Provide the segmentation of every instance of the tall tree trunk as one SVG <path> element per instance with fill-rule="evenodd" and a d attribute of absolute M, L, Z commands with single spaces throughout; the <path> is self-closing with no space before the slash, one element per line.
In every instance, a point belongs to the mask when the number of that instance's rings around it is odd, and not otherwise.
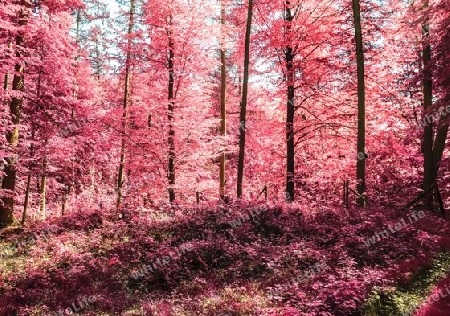
<path fill-rule="evenodd" d="M 96 54 L 95 59 L 95 73 L 97 77 L 97 81 L 100 82 L 101 76 L 101 72 L 102 68 L 101 66 L 100 55 L 99 40 L 98 37 L 95 41 L 95 50 Z"/>
<path fill-rule="evenodd" d="M 31 179 L 32 177 L 30 172 L 27 177 L 27 180 L 25 192 L 25 197 L 24 201 L 22 217 L 21 222 L 22 227 L 25 223 L 27 211 L 28 210 L 29 198 L 31 183 Z"/>
<path fill-rule="evenodd" d="M 168 69 L 169 73 L 168 90 L 168 119 L 169 123 L 168 146 L 168 181 L 169 185 L 168 189 L 169 195 L 169 200 L 171 204 L 175 199 L 175 193 L 174 189 L 175 181 L 175 163 L 176 157 L 175 146 L 174 111 L 175 107 L 174 96 L 174 47 L 172 25 L 172 20 L 173 18 L 170 14 L 169 19 L 168 42 Z"/>
<path fill-rule="evenodd" d="M 5 168 L 4 167 L 5 176 L 2 180 L 2 189 L 8 191 L 8 196 L 2 197 L 0 205 L 0 226 L 7 226 L 13 223 L 14 196 L 16 181 L 16 158 L 14 154 L 16 148 L 18 144 L 19 132 L 18 124 L 20 123 L 20 119 L 23 101 L 23 96 L 16 96 L 12 98 L 10 105 L 10 110 L 12 119 L 12 123 L 14 126 L 13 130 L 7 133 L 6 138 L 11 150 L 12 156 L 8 158 Z M 12 90 L 23 92 L 24 90 L 24 65 L 19 61 L 15 66 L 15 72 L 12 85 Z M 22 0 L 21 3 L 22 8 L 21 9 L 19 15 L 18 25 L 24 27 L 28 22 L 28 8 L 29 4 L 26 0 Z M 20 30 L 16 36 L 16 57 L 20 58 L 23 57 L 21 51 L 24 45 L 25 36 L 22 30 Z"/>
<path fill-rule="evenodd" d="M 46 174 L 47 160 L 47 156 L 45 156 L 43 162 L 41 179 L 40 192 L 40 213 L 42 216 L 42 220 L 45 221 L 46 219 L 46 186 L 47 178 Z"/>
<path fill-rule="evenodd" d="M 445 147 L 445 143 L 447 138 L 449 127 L 448 123 L 443 123 L 446 118 L 447 120 L 448 114 L 447 116 L 441 117 L 440 122 L 434 143 L 433 148 L 433 174 L 432 176 L 433 184 L 435 180 L 436 181 L 439 169 L 439 166 L 442 159 L 443 154 Z"/>
<path fill-rule="evenodd" d="M 4 90 L 7 91 L 9 86 L 9 76 L 10 75 L 6 74 L 4 76 Z"/>
<path fill-rule="evenodd" d="M 81 16 L 81 10 L 83 10 L 79 8 L 77 9 L 76 26 L 76 35 L 77 53 L 75 59 L 78 65 L 79 57 L 81 56 L 79 56 L 80 38 L 80 34 Z"/>
<path fill-rule="evenodd" d="M 248 94 L 249 69 L 250 59 L 250 49 L 251 27 L 253 12 L 253 0 L 249 0 L 248 7 L 247 24 L 246 29 L 245 42 L 244 65 L 244 72 L 242 94 L 241 106 L 240 113 L 240 126 L 239 149 L 238 171 L 237 180 L 237 197 L 240 198 L 242 197 L 242 185 L 244 174 L 245 143 L 246 129 L 246 113 Z"/>
<path fill-rule="evenodd" d="M 294 128 L 295 98 L 295 93 L 294 84 L 295 78 L 293 61 L 294 63 L 294 54 L 292 46 L 290 46 L 292 28 L 291 23 L 293 19 L 290 6 L 291 5 L 290 1 L 285 1 L 285 15 L 284 17 L 286 22 L 285 33 L 285 39 L 288 45 L 285 49 L 286 72 L 287 92 L 287 104 L 286 127 L 286 148 L 287 152 L 286 171 L 286 202 L 290 203 L 294 201 L 294 194 L 295 184 L 294 180 L 295 174 L 295 161 Z"/>
<path fill-rule="evenodd" d="M 31 181 L 32 175 L 31 170 L 30 170 L 27 177 L 27 180 L 25 192 L 25 196 L 22 215 L 21 224 L 23 226 L 25 222 L 28 208 L 29 201 L 29 197 L 31 185 Z M 31 140 L 34 141 L 35 135 L 35 130 L 34 125 L 32 122 L 31 129 Z M 34 143 L 31 143 L 30 150 L 30 157 L 34 157 Z M 38 82 L 38 92 L 40 87 L 39 81 L 40 83 L 39 79 Z M 30 167 L 33 167 L 33 163 L 32 166 Z"/>
<path fill-rule="evenodd" d="M 7 91 L 9 88 L 9 75 L 7 72 L 4 76 L 4 82 L 3 87 L 4 91 Z M 4 170 L 4 167 L 3 158 L 1 162 L 0 160 L 0 170 Z M 12 43 L 10 42 L 8 46 L 10 50 L 11 48 L 12 50 Z M 3 177 L 4 176 L 0 175 L 0 184 L 2 181 Z"/>
<path fill-rule="evenodd" d="M 67 185 L 64 191 L 62 204 L 61 209 L 61 215 L 62 217 L 65 213 L 67 200 L 71 190 L 71 185 Z"/>
<path fill-rule="evenodd" d="M 79 63 L 80 59 L 80 45 L 81 15 L 82 9 L 78 8 L 76 11 L 76 34 L 75 32 L 76 39 L 75 37 L 76 43 L 76 52 L 75 57 L 76 67 L 78 68 Z M 75 119 L 75 107 L 76 106 L 72 105 L 71 114 L 71 119 Z M 75 87 L 73 93 L 74 98 L 78 97 L 77 96 L 77 90 Z"/>
<path fill-rule="evenodd" d="M 9 88 L 9 75 L 7 72 L 4 76 L 4 86 L 3 84 L 4 91 L 7 91 Z M 12 42 L 9 42 L 8 47 L 11 52 L 12 49 Z"/>
<path fill-rule="evenodd" d="M 422 83 L 423 93 L 423 102 L 424 116 L 432 105 L 432 76 L 430 67 L 431 53 L 431 47 L 429 41 L 430 32 L 429 31 L 429 22 L 427 17 L 422 27 L 423 45 L 422 57 L 423 69 L 423 79 Z M 435 170 L 433 160 L 433 122 L 430 115 L 430 120 L 428 124 L 426 123 L 424 127 L 423 152 L 424 160 L 423 165 L 424 169 L 423 190 L 426 191 L 434 184 L 434 179 Z M 433 194 L 431 190 L 429 193 L 425 195 L 424 200 L 426 206 L 431 208 L 433 203 Z M 428 9 L 429 2 L 427 0 L 424 5 L 424 9 Z"/>
<path fill-rule="evenodd" d="M 221 34 L 221 48 L 220 52 L 221 70 L 221 84 L 220 105 L 221 121 L 220 134 L 222 137 L 226 136 L 226 76 L 226 71 L 225 40 L 225 33 L 224 26 L 225 28 L 226 11 L 226 7 L 225 0 L 221 0 L 221 27 L 222 25 Z M 225 187 L 226 177 L 225 173 L 226 163 L 226 149 L 221 153 L 220 160 L 220 198 L 223 199 L 225 198 Z"/>
<path fill-rule="evenodd" d="M 131 70 L 131 52 L 132 40 L 130 35 L 132 34 L 134 26 L 135 4 L 135 0 L 131 0 L 130 4 L 128 33 L 127 46 L 127 50 L 125 70 L 125 76 L 124 93 L 123 104 L 122 127 L 122 133 L 126 134 L 128 105 L 129 95 L 129 90 Z M 122 135 L 121 144 L 121 152 L 119 168 L 117 186 L 117 201 L 116 205 L 118 209 L 122 200 L 122 191 L 124 182 L 125 168 L 126 141 L 126 135 Z"/>
<path fill-rule="evenodd" d="M 352 0 L 352 7 L 354 18 L 355 42 L 357 66 L 357 83 L 358 105 L 358 124 L 357 147 L 357 192 L 360 196 L 358 198 L 358 206 L 365 206 L 365 200 L 363 196 L 366 190 L 365 175 L 365 161 L 366 157 L 365 148 L 365 74 L 364 59 L 363 44 L 361 22 L 360 4 L 359 0 Z"/>

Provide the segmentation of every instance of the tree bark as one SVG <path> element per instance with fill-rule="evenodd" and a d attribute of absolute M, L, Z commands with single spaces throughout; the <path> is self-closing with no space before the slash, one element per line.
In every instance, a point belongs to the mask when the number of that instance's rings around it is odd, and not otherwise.
<path fill-rule="evenodd" d="M 4 91 L 7 91 L 9 88 L 9 82 L 10 78 L 8 73 L 7 72 L 4 76 L 4 80 L 3 87 Z M 3 159 L 0 163 L 0 170 L 4 170 L 4 166 Z M 11 51 L 12 48 L 12 43 L 10 42 L 8 46 Z M 0 175 L 0 183 L 2 183 L 3 179 L 3 175 Z"/>
<path fill-rule="evenodd" d="M 293 19 L 290 6 L 291 5 L 290 1 L 286 1 L 285 4 L 285 16 L 284 16 L 286 24 L 285 31 L 285 39 L 288 44 L 285 49 L 286 72 L 287 92 L 287 104 L 286 127 L 286 172 L 286 195 L 285 199 L 287 203 L 294 202 L 295 186 L 294 178 L 295 176 L 295 155 L 294 132 L 295 95 L 294 83 L 295 79 L 294 68 L 293 61 L 294 63 L 294 52 L 290 42 L 292 39 L 292 28 L 291 23 Z"/>
<path fill-rule="evenodd" d="M 247 24 L 246 29 L 245 42 L 244 65 L 244 71 L 243 84 L 241 105 L 240 114 L 240 122 L 239 153 L 238 167 L 237 186 L 237 197 L 240 198 L 242 197 L 242 185 L 244 173 L 245 144 L 246 128 L 246 111 L 248 95 L 249 68 L 250 60 L 250 49 L 251 27 L 253 12 L 253 0 L 249 0 L 248 7 Z"/>
<path fill-rule="evenodd" d="M 423 145 L 424 166 L 423 189 L 427 193 L 424 198 L 425 208 L 434 209 L 439 203 L 437 197 L 439 197 L 439 189 L 437 185 L 437 178 L 439 170 L 439 166 L 442 158 L 448 133 L 449 126 L 447 122 L 448 114 L 444 113 L 438 120 L 436 136 L 433 131 L 434 122 L 428 112 L 433 105 L 432 101 L 433 95 L 432 75 L 431 62 L 432 54 L 430 42 L 430 25 L 428 13 L 426 12 L 425 21 L 422 27 L 422 38 L 423 48 L 422 52 L 423 74 L 422 84 L 423 92 L 423 102 L 424 116 L 427 116 L 427 120 L 422 120 L 425 124 L 424 128 Z M 425 0 L 424 9 L 427 10 L 429 6 L 429 1 Z M 434 185 L 434 191 L 428 189 Z"/>
<path fill-rule="evenodd" d="M 47 180 L 46 171 L 47 161 L 47 157 L 44 157 L 43 163 L 42 170 L 43 173 L 41 177 L 40 194 L 40 214 L 42 214 L 42 220 L 45 221 L 46 219 L 46 184 Z"/>
<path fill-rule="evenodd" d="M 131 0 L 130 5 L 129 18 L 127 46 L 125 73 L 124 94 L 123 103 L 122 126 L 122 132 L 126 134 L 128 110 L 129 92 L 130 81 L 131 71 L 131 52 L 132 40 L 130 35 L 132 34 L 134 25 L 135 5 L 135 0 Z M 124 182 L 125 166 L 126 142 L 126 135 L 122 135 L 121 144 L 121 152 L 119 168 L 118 174 L 117 189 L 117 201 L 116 205 L 119 209 L 122 199 L 122 191 Z"/>
<path fill-rule="evenodd" d="M 425 22 L 422 27 L 422 33 L 423 49 L 422 53 L 423 73 L 422 85 L 423 93 L 423 104 L 424 116 L 432 105 L 432 76 L 430 67 L 431 53 L 431 47 L 429 41 L 430 32 L 429 31 L 429 22 L 427 17 Z M 430 120 L 427 124 L 427 121 L 424 126 L 423 151 L 424 160 L 423 165 L 424 171 L 423 186 L 423 190 L 426 191 L 434 184 L 434 179 L 435 170 L 433 160 L 433 123 L 431 116 L 429 116 Z M 433 192 L 429 192 L 424 198 L 425 206 L 431 208 L 433 203 Z M 429 4 L 427 0 L 424 5 L 424 8 L 427 9 Z"/>
<path fill-rule="evenodd" d="M 9 86 L 9 74 L 5 74 L 4 77 L 4 87 L 3 85 L 4 91 L 7 91 Z"/>
<path fill-rule="evenodd" d="M 438 170 L 439 172 L 439 166 L 442 159 L 443 154 L 448 133 L 449 127 L 448 123 L 444 123 L 442 122 L 446 119 L 444 117 L 440 119 L 440 125 L 439 125 L 435 140 L 434 139 L 433 152 L 433 174 L 432 179 L 434 180 L 433 183 L 437 180 Z"/>
<path fill-rule="evenodd" d="M 31 185 L 32 174 L 31 170 L 30 170 L 27 177 L 27 180 L 25 192 L 25 196 L 22 215 L 21 224 L 23 226 L 25 222 L 28 208 L 29 201 L 29 197 Z M 33 122 L 31 125 L 31 140 L 34 141 L 35 137 L 35 130 Z M 34 143 L 32 143 L 30 147 L 30 157 L 34 157 Z M 40 87 L 39 83 L 38 86 L 38 92 L 40 88 Z M 34 163 L 31 165 L 31 169 L 33 167 Z"/>
<path fill-rule="evenodd" d="M 26 218 L 27 211 L 29 202 L 29 198 L 31 183 L 31 179 L 32 177 L 30 172 L 27 177 L 27 181 L 26 186 L 24 203 L 22 216 L 21 223 L 22 227 L 24 225 Z"/>
<path fill-rule="evenodd" d="M 16 158 L 14 154 L 16 148 L 18 144 L 19 134 L 19 129 L 17 125 L 20 123 L 20 119 L 23 102 L 23 96 L 16 96 L 12 98 L 10 105 L 10 110 L 12 119 L 12 123 L 14 126 L 13 130 L 7 133 L 6 138 L 11 150 L 12 154 L 7 160 L 4 170 L 5 176 L 2 180 L 2 189 L 7 190 L 8 195 L 1 198 L 0 209 L 0 226 L 7 226 L 13 224 L 14 195 L 16 183 Z M 19 62 L 15 66 L 15 71 L 11 90 L 23 92 L 24 90 L 24 64 Z M 22 8 L 20 9 L 18 24 L 21 27 L 25 26 L 28 22 L 29 17 L 28 12 L 29 2 L 22 0 L 21 3 Z M 24 48 L 25 37 L 23 31 L 21 29 L 16 36 L 16 57 L 21 58 L 23 54 L 20 50 Z"/>
<path fill-rule="evenodd" d="M 170 14 L 169 19 L 168 42 L 168 69 L 169 73 L 168 90 L 168 119 L 169 123 L 168 146 L 168 184 L 169 200 L 171 204 L 175 199 L 175 193 L 174 189 L 175 181 L 175 161 L 176 157 L 175 146 L 174 111 L 175 107 L 174 96 L 174 47 L 172 25 L 172 20 L 173 18 Z"/>
<path fill-rule="evenodd" d="M 366 190 L 365 173 L 365 161 L 366 157 L 365 148 L 365 74 L 364 57 L 362 33 L 361 20 L 360 4 L 359 0 L 352 0 L 352 7 L 354 18 L 355 43 L 357 66 L 357 84 L 358 106 L 358 124 L 357 147 L 357 191 L 360 196 L 357 200 L 359 206 L 363 207 L 365 204 L 365 200 L 363 196 Z"/>
<path fill-rule="evenodd" d="M 71 190 L 71 185 L 67 185 L 65 189 L 63 195 L 63 199 L 61 209 L 61 215 L 62 217 L 65 213 L 67 200 Z"/>
<path fill-rule="evenodd" d="M 220 135 L 225 138 L 226 134 L 226 68 L 225 41 L 224 35 L 225 31 L 224 28 L 225 24 L 226 12 L 225 0 L 221 0 L 221 25 L 222 27 L 221 32 L 222 34 L 220 55 L 221 67 L 221 83 L 220 106 L 221 124 L 220 131 Z M 226 163 L 226 149 L 221 153 L 220 160 L 220 198 L 223 199 L 225 198 L 225 187 L 226 177 L 225 173 Z"/>
<path fill-rule="evenodd" d="M 75 59 L 78 66 L 79 59 L 81 57 L 79 56 L 80 38 L 80 34 L 81 16 L 81 9 L 79 8 L 75 11 L 77 12 L 76 23 L 76 35 L 77 53 Z"/>
<path fill-rule="evenodd" d="M 9 75 L 7 72 L 4 76 L 4 82 L 3 86 L 5 92 L 6 91 L 9 89 Z M 12 50 L 12 42 L 9 42 L 8 46 L 9 50 Z"/>

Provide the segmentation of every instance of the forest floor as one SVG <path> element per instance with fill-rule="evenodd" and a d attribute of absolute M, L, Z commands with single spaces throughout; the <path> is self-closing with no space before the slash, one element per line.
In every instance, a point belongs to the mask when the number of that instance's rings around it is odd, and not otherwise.
<path fill-rule="evenodd" d="M 22 228 L 8 228 L 0 232 L 0 315 L 61 315 L 73 312 L 83 315 L 378 315 L 414 315 L 408 311 L 416 310 L 416 315 L 448 315 L 450 296 L 436 299 L 438 291 L 450 286 L 450 226 L 447 221 L 430 213 L 406 212 L 369 207 L 362 210 L 303 210 L 293 207 L 282 207 L 246 204 L 177 211 L 173 214 L 147 213 L 138 216 L 134 211 L 111 212 L 89 211 L 70 214 L 42 223 L 34 223 Z M 426 296 L 433 297 L 427 303 Z"/>

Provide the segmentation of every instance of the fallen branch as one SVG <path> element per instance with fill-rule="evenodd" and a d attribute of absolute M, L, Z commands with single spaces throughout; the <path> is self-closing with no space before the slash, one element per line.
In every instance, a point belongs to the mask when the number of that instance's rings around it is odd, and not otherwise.
<path fill-rule="evenodd" d="M 265 198 L 267 201 L 267 186 L 264 186 L 264 187 L 260 193 L 258 194 L 257 199 L 264 193 L 265 193 Z"/>
<path fill-rule="evenodd" d="M 367 204 L 368 202 L 367 197 L 364 196 L 360 194 L 356 191 L 351 188 L 348 189 L 358 197 L 363 199 Z"/>
<path fill-rule="evenodd" d="M 422 199 L 423 199 L 426 194 L 436 186 L 434 185 L 432 185 L 426 190 L 422 192 L 414 199 L 403 207 L 402 207 L 400 211 L 404 211 L 418 202 Z"/>

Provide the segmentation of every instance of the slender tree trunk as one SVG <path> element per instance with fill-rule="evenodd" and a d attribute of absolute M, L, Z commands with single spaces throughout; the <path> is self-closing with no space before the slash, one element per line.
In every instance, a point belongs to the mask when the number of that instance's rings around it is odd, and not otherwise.
<path fill-rule="evenodd" d="M 432 178 L 435 182 L 437 179 L 438 172 L 439 170 L 439 166 L 442 159 L 443 154 L 445 147 L 445 143 L 447 138 L 449 127 L 448 123 L 442 123 L 446 118 L 442 117 L 440 121 L 441 124 L 439 125 L 435 140 L 434 139 L 433 154 L 433 174 Z"/>
<path fill-rule="evenodd" d="M 4 76 L 4 90 L 7 91 L 9 86 L 9 76 L 10 75 L 6 74 Z"/>
<path fill-rule="evenodd" d="M 7 91 L 9 88 L 9 75 L 7 72 L 4 76 L 4 86 L 3 84 L 4 91 Z M 12 42 L 9 42 L 8 47 L 11 52 L 12 49 Z"/>
<path fill-rule="evenodd" d="M 222 28 L 221 31 L 222 35 L 220 56 L 221 64 L 221 87 L 220 102 L 221 122 L 220 133 L 222 137 L 226 137 L 226 72 L 226 65 L 225 46 L 225 37 L 224 39 L 225 32 L 224 28 L 225 24 L 226 12 L 226 7 L 225 0 L 221 0 L 221 24 Z M 223 199 L 225 198 L 225 187 L 226 177 L 225 173 L 226 163 L 226 148 L 222 153 L 220 157 L 220 198 Z"/>
<path fill-rule="evenodd" d="M 3 84 L 4 91 L 7 91 L 9 88 L 9 75 L 7 72 L 4 76 L 4 86 Z M 4 170 L 4 165 L 3 161 L 4 160 L 0 161 L 0 170 Z M 8 46 L 10 50 L 11 48 L 12 50 L 12 43 L 10 42 Z M 2 181 L 3 177 L 4 176 L 0 175 L 0 184 Z"/>
<path fill-rule="evenodd" d="M 295 174 L 295 160 L 294 127 L 295 99 L 294 80 L 295 82 L 294 67 L 293 63 L 294 61 L 294 54 L 292 46 L 288 45 L 285 49 L 286 72 L 287 92 L 287 104 L 286 127 L 286 148 L 287 152 L 286 171 L 286 202 L 290 203 L 294 201 L 295 192 L 295 184 L 294 180 Z M 291 35 L 292 30 L 291 23 L 293 19 L 290 6 L 291 5 L 290 1 L 285 1 L 285 19 L 286 23 L 285 32 L 285 39 L 288 44 L 292 40 Z"/>
<path fill-rule="evenodd" d="M 21 224 L 23 226 L 25 222 L 28 208 L 30 191 L 31 187 L 31 180 L 32 178 L 31 169 L 28 175 L 27 179 L 23 209 Z M 41 87 L 41 72 L 39 72 L 37 83 L 36 92 L 37 97 L 38 101 L 40 99 Z M 34 125 L 32 122 L 31 129 L 31 140 L 34 141 L 35 137 L 35 130 Z M 34 157 L 34 143 L 32 143 L 30 147 L 30 157 Z M 35 167 L 34 166 L 34 163 L 33 162 L 31 168 Z"/>
<path fill-rule="evenodd" d="M 9 85 L 9 74 L 5 74 L 4 80 L 3 83 L 3 90 L 8 91 Z M 11 44 L 9 44 L 9 48 L 11 48 Z"/>
<path fill-rule="evenodd" d="M 135 0 L 131 0 L 130 4 L 129 19 L 127 51 L 125 70 L 125 76 L 124 93 L 123 104 L 122 127 L 122 131 L 124 134 L 126 133 L 127 121 L 128 103 L 129 97 L 129 90 L 131 70 L 131 52 L 132 40 L 130 35 L 132 34 L 134 25 L 135 5 Z M 126 141 L 125 135 L 122 135 L 121 146 L 121 152 L 119 168 L 118 176 L 117 189 L 118 194 L 116 205 L 118 209 L 122 200 L 122 191 L 124 182 L 125 168 Z"/>
<path fill-rule="evenodd" d="M 365 148 L 365 74 L 364 59 L 363 44 L 361 23 L 360 4 L 359 0 L 352 0 L 352 6 L 354 18 L 355 40 L 357 67 L 357 83 L 358 105 L 358 120 L 357 155 L 357 191 L 360 196 L 358 199 L 358 206 L 365 206 L 365 199 L 362 197 L 366 190 L 365 175 L 365 161 L 366 157 Z"/>
<path fill-rule="evenodd" d="M 46 219 L 46 196 L 47 190 L 46 186 L 47 180 L 47 158 L 48 160 L 47 155 L 45 155 L 42 162 L 42 170 L 39 194 L 40 192 L 40 208 L 39 208 L 42 219 L 44 222 Z M 44 149 L 46 148 L 47 144 L 47 140 L 45 140 L 44 145 Z"/>
<path fill-rule="evenodd" d="M 21 225 L 23 226 L 25 222 L 28 208 L 29 201 L 29 197 L 31 185 L 31 180 L 32 176 L 31 169 L 27 177 L 27 182 L 26 186 L 24 203 L 22 217 L 21 221 Z M 31 137 L 32 141 L 34 141 L 35 135 L 35 131 L 34 126 L 32 123 L 31 130 Z M 34 157 L 34 144 L 32 143 L 30 147 L 30 157 Z"/>
<path fill-rule="evenodd" d="M 429 23 L 428 17 L 422 27 L 423 45 L 422 57 L 423 69 L 423 79 L 422 83 L 423 93 L 423 103 L 424 115 L 432 107 L 432 76 L 430 67 L 431 53 L 431 47 L 429 41 L 430 32 L 429 31 Z M 426 191 L 434 184 L 434 179 L 435 170 L 433 160 L 433 122 L 430 115 L 430 121 L 424 125 L 423 153 L 424 159 L 423 165 L 424 169 L 423 190 Z M 433 193 L 431 190 L 424 198 L 425 205 L 431 209 L 433 202 Z M 424 5 L 425 9 L 429 8 L 427 0 Z"/>
<path fill-rule="evenodd" d="M 10 110 L 12 119 L 12 123 L 14 126 L 13 130 L 7 133 L 6 138 L 12 152 L 12 156 L 8 158 L 5 168 L 4 167 L 5 176 L 2 180 L 2 189 L 8 191 L 8 196 L 2 197 L 0 205 L 0 226 L 7 226 L 13 223 L 14 194 L 16 183 L 16 158 L 14 154 L 16 148 L 18 144 L 19 132 L 18 124 L 20 123 L 20 119 L 23 101 L 22 96 L 12 98 L 10 105 Z M 15 65 L 15 72 L 12 85 L 12 90 L 22 92 L 24 91 L 24 67 L 23 63 L 19 62 Z M 27 6 L 29 6 L 28 1 L 22 0 L 18 23 L 19 26 L 25 26 L 28 22 L 28 11 Z M 21 48 L 23 48 L 25 39 L 23 31 L 20 30 L 16 36 L 16 57 L 21 58 L 22 56 Z"/>
<path fill-rule="evenodd" d="M 75 33 L 76 39 L 75 37 L 76 43 L 76 53 L 75 57 L 76 67 L 77 69 L 79 64 L 80 58 L 80 39 L 81 15 L 82 9 L 78 8 L 76 11 L 76 35 Z M 71 111 L 71 118 L 74 119 L 75 117 L 75 107 L 73 104 Z M 77 90 L 75 87 L 73 93 L 74 98 L 78 97 L 77 96 Z"/>
<path fill-rule="evenodd" d="M 437 183 L 438 174 L 444 150 L 449 128 L 448 122 L 445 121 L 448 119 L 448 114 L 445 114 L 440 117 L 436 136 L 434 140 L 433 146 L 432 159 L 432 175 L 429 177 L 432 179 L 426 179 L 429 181 L 433 181 L 434 186 L 433 190 L 434 192 L 427 193 L 425 196 L 425 205 L 437 209 L 438 207 L 440 211 L 445 217 L 445 211 L 442 200 L 439 190 L 438 181 Z"/>
<path fill-rule="evenodd" d="M 27 177 L 27 181 L 26 186 L 24 203 L 22 216 L 21 223 L 22 227 L 24 225 L 26 218 L 27 211 L 29 202 L 29 198 L 31 183 L 31 179 L 32 177 L 30 172 Z"/>
<path fill-rule="evenodd" d="M 248 7 L 248 11 L 245 41 L 244 66 L 244 72 L 242 94 L 241 106 L 240 113 L 240 127 L 239 150 L 238 170 L 237 181 L 237 197 L 240 198 L 242 197 L 242 185 L 244 174 L 245 143 L 246 131 L 246 113 L 248 94 L 249 69 L 250 59 L 250 48 L 251 28 L 253 12 L 253 0 L 249 0 Z"/>
<path fill-rule="evenodd" d="M 95 50 L 96 54 L 95 59 L 96 59 L 95 66 L 95 70 L 97 78 L 97 81 L 100 82 L 101 76 L 101 70 L 102 70 L 100 58 L 100 50 L 99 45 L 99 41 L 98 37 L 95 41 Z"/>
<path fill-rule="evenodd" d="M 170 14 L 169 19 L 168 44 L 168 69 L 169 73 L 168 90 L 168 119 L 169 123 L 168 146 L 168 181 L 169 185 L 168 189 L 169 195 L 169 200 L 171 204 L 175 199 L 175 193 L 174 189 L 175 181 L 175 163 L 176 157 L 175 146 L 174 111 L 175 107 L 174 96 L 174 47 L 172 25 L 172 20 L 173 18 Z"/>
<path fill-rule="evenodd" d="M 47 178 L 46 174 L 47 160 L 47 156 L 45 156 L 43 161 L 42 172 L 40 188 L 40 214 L 42 214 L 42 220 L 45 221 L 46 219 L 46 186 Z"/>
<path fill-rule="evenodd" d="M 78 51 L 79 53 L 80 41 L 80 34 L 81 16 L 81 10 L 79 7 L 77 10 L 76 27 L 76 40 L 77 48 L 76 61 L 78 65 L 79 57 L 80 57 Z"/>

